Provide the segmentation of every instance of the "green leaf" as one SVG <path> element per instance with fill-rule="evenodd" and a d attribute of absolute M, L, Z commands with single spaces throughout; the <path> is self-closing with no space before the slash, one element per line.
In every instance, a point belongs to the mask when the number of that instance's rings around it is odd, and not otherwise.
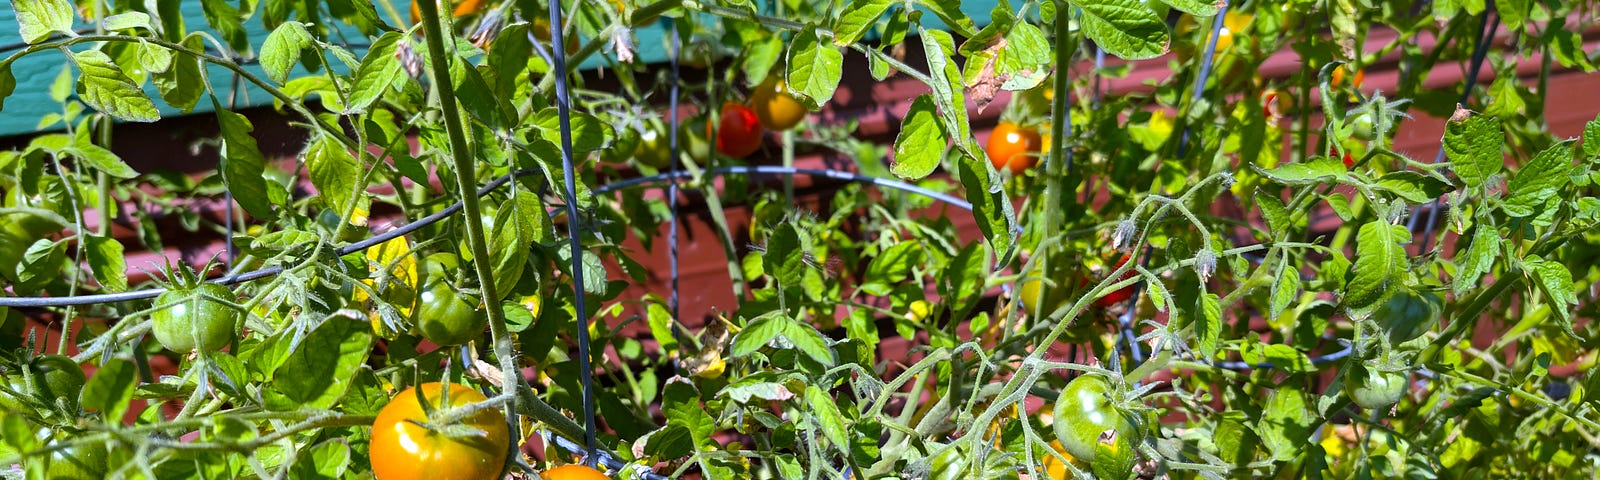
<path fill-rule="evenodd" d="M 1289 461 L 1304 453 L 1306 444 L 1311 443 L 1311 425 L 1315 417 L 1314 413 L 1309 409 L 1302 391 L 1286 387 L 1273 390 L 1267 400 L 1259 422 L 1255 426 L 1256 431 L 1274 459 L 1281 461 Z"/>
<path fill-rule="evenodd" d="M 1006 37 L 1006 44 L 998 53 L 995 60 L 995 73 L 1007 79 L 1002 83 L 1001 88 L 1008 91 L 1030 90 L 1046 79 L 1052 70 L 1053 60 L 1052 46 L 1039 28 L 1024 22 L 1016 24 Z"/>
<path fill-rule="evenodd" d="M 12 5 L 15 11 L 15 19 L 18 25 L 18 34 L 25 43 L 35 44 L 45 40 L 54 33 L 73 35 L 71 28 L 74 21 L 75 11 L 72 3 L 66 0 L 12 0 Z"/>
<path fill-rule="evenodd" d="M 814 327 L 785 316 L 770 313 L 751 322 L 732 340 L 731 355 L 735 357 L 747 356 L 771 344 L 778 348 L 793 348 L 821 364 L 831 367 L 835 364 L 835 355 L 826 338 Z"/>
<path fill-rule="evenodd" d="M 306 164 L 312 184 L 317 188 L 318 194 L 332 210 L 341 215 L 349 211 L 349 207 L 354 200 L 356 186 L 363 180 L 363 172 L 359 163 L 342 144 L 326 133 L 311 144 L 305 154 Z"/>
<path fill-rule="evenodd" d="M 259 62 L 270 79 L 280 84 L 286 82 L 289 73 L 301 57 L 302 50 L 314 44 L 314 39 L 301 22 L 289 21 L 280 25 L 271 32 L 263 44 L 259 58 Z M 394 53 L 392 49 L 393 41 L 390 39 L 390 56 Z M 385 38 L 380 38 L 378 42 L 383 42 Z M 377 48 L 376 43 L 373 48 Z"/>
<path fill-rule="evenodd" d="M 528 254 L 546 223 L 540 220 L 547 215 L 537 196 L 526 192 L 520 192 L 508 205 L 503 205 L 496 214 L 491 240 L 492 274 L 497 293 L 502 300 L 511 294 L 522 277 L 527 261 Z"/>
<path fill-rule="evenodd" d="M 277 411 L 292 410 L 304 408 L 325 409 L 333 406 L 344 394 L 356 372 L 363 366 L 372 343 L 372 335 L 365 321 L 333 315 L 305 336 L 295 349 L 273 373 L 271 388 L 263 389 L 262 394 L 268 408 Z"/>
<path fill-rule="evenodd" d="M 1195 330 L 1198 341 L 1199 352 L 1203 359 L 1209 360 L 1214 358 L 1218 350 L 1222 325 L 1222 315 L 1219 297 L 1215 293 L 1206 292 L 1200 295 L 1197 311 Z"/>
<path fill-rule="evenodd" d="M 0 110 L 4 109 L 4 100 L 14 93 L 16 85 L 16 80 L 11 68 L 12 62 L 0 62 Z"/>
<path fill-rule="evenodd" d="M 810 108 L 815 109 L 832 98 L 842 75 L 843 53 L 836 46 L 822 42 L 817 36 L 814 29 L 806 28 L 792 38 L 787 61 L 787 77 L 788 87 L 795 97 Z"/>
<path fill-rule="evenodd" d="M 50 280 L 55 278 L 60 274 L 66 260 L 66 241 L 54 242 L 47 239 L 37 239 L 24 251 L 22 260 L 16 266 L 17 287 L 26 290 L 33 290 L 42 287 Z"/>
<path fill-rule="evenodd" d="M 205 77 L 199 57 L 185 53 L 174 52 L 172 67 L 165 71 L 156 73 L 152 79 L 162 99 L 169 105 L 185 113 L 190 112 L 205 92 Z M 204 36 L 198 32 L 184 38 L 181 44 L 191 50 L 204 51 Z"/>
<path fill-rule="evenodd" d="M 227 42 L 230 47 L 239 52 L 246 52 L 251 50 L 248 34 L 244 27 L 242 22 L 245 16 L 235 7 L 226 0 L 201 0 L 202 13 L 207 21 L 217 32 L 222 39 Z M 244 12 L 248 14 L 254 12 Z"/>
<path fill-rule="evenodd" d="M 1531 0 L 1496 0 L 1495 5 L 1500 16 L 1500 20 L 1507 26 L 1508 30 L 1517 31 L 1523 30 L 1524 26 L 1523 24 L 1529 20 L 1533 3 Z"/>
<path fill-rule="evenodd" d="M 347 114 L 364 112 L 370 105 L 389 91 L 402 72 L 402 66 L 396 56 L 399 41 L 404 37 L 400 32 L 388 32 L 377 39 L 364 57 L 356 72 L 348 103 L 343 111 Z"/>
<path fill-rule="evenodd" d="M 1385 175 L 1377 180 L 1375 187 L 1380 190 L 1389 192 L 1413 205 L 1427 203 L 1454 189 L 1450 185 L 1436 178 L 1413 171 L 1397 171 Z"/>
<path fill-rule="evenodd" d="M 1209 2 L 1202 0 L 1162 0 L 1164 3 L 1173 8 L 1197 17 L 1211 17 L 1216 15 L 1220 11 L 1220 7 L 1227 4 L 1222 1 L 1218 1 L 1214 0 Z"/>
<path fill-rule="evenodd" d="M 954 140 L 957 148 L 975 157 L 983 154 L 981 148 L 975 148 L 972 140 L 965 99 L 963 77 L 952 58 L 954 47 L 953 40 L 948 32 L 919 28 L 929 68 L 929 75 L 932 81 L 930 85 L 935 103 L 941 114 L 941 118 L 945 123 L 945 134 Z"/>
<path fill-rule="evenodd" d="M 758 84 L 773 74 L 772 69 L 777 65 L 778 61 L 784 54 L 785 45 L 782 38 L 777 35 L 769 35 L 746 46 L 744 62 L 742 64 L 742 70 L 747 81 Z"/>
<path fill-rule="evenodd" d="M 938 275 L 939 280 L 937 290 L 947 307 L 954 312 L 964 312 L 975 304 L 982 293 L 989 270 L 988 256 L 979 243 L 973 242 L 966 245 L 943 265 Z"/>
<path fill-rule="evenodd" d="M 1408 259 L 1403 246 L 1411 241 L 1410 233 L 1404 226 L 1388 224 L 1381 219 L 1362 225 L 1357 234 L 1356 258 L 1347 275 L 1348 283 L 1345 290 L 1344 303 L 1352 318 L 1358 320 L 1364 319 L 1393 293 L 1403 283 L 1408 266 Z"/>
<path fill-rule="evenodd" d="M 1348 174 L 1348 170 L 1340 159 L 1329 157 L 1316 157 L 1303 162 L 1285 164 L 1274 168 L 1265 170 L 1253 166 L 1258 172 L 1279 183 L 1287 185 L 1308 185 L 1322 183 L 1328 180 L 1343 180 Z"/>
<path fill-rule="evenodd" d="M 1455 293 L 1460 294 L 1476 287 L 1482 277 L 1490 272 L 1495 261 L 1499 254 L 1501 240 L 1494 226 L 1480 219 L 1473 228 L 1471 243 L 1454 258 L 1457 267 L 1452 289 Z"/>
<path fill-rule="evenodd" d="M 98 368 L 85 385 L 80 397 L 82 406 L 87 410 L 103 412 L 101 416 L 109 422 L 119 423 L 128 408 L 138 384 L 138 373 L 136 365 L 121 358 L 113 357 Z"/>
<path fill-rule="evenodd" d="M 1302 286 L 1298 267 L 1290 258 L 1289 253 L 1285 249 L 1277 276 L 1272 287 L 1270 301 L 1268 321 L 1272 321 L 1280 317 L 1283 313 L 1300 295 Z"/>
<path fill-rule="evenodd" d="M 1481 185 L 1491 176 L 1498 173 L 1504 164 L 1502 152 L 1504 137 L 1498 120 L 1489 116 L 1472 114 L 1464 110 L 1458 110 L 1453 118 L 1447 124 L 1443 139 L 1444 148 L 1452 170 L 1470 187 L 1476 188 Z"/>
<path fill-rule="evenodd" d="M 967 156 L 963 156 L 957 163 L 966 198 L 972 205 L 972 212 L 980 230 L 988 241 L 993 251 L 1002 256 L 1006 256 L 1013 246 L 1014 236 L 1015 214 L 1011 203 L 1000 186 L 1001 180 L 991 176 L 991 169 L 987 161 Z"/>
<path fill-rule="evenodd" d="M 961 0 L 916 0 L 916 4 L 926 8 L 931 11 L 949 28 L 951 33 L 964 37 L 972 37 L 976 29 L 974 21 L 961 10 Z"/>
<path fill-rule="evenodd" d="M 1582 137 L 1584 141 L 1582 143 L 1582 148 L 1584 156 L 1589 158 L 1592 162 L 1596 160 L 1596 157 L 1600 157 L 1600 115 L 1597 115 L 1596 119 L 1586 123 L 1584 128 Z M 1 94 L 0 98 L 4 98 Z"/>
<path fill-rule="evenodd" d="M 124 121 L 143 122 L 153 122 L 160 118 L 159 113 L 150 98 L 103 52 L 95 49 L 72 53 L 72 59 L 81 72 L 75 89 L 82 100 L 92 108 Z"/>
<path fill-rule="evenodd" d="M 596 151 L 608 144 L 614 136 L 611 126 L 593 115 L 569 110 L 569 124 L 571 131 L 572 147 L 575 154 L 575 161 L 581 160 L 577 153 Z M 533 120 L 535 125 L 539 127 L 541 137 L 557 146 L 561 144 L 558 110 L 554 107 L 547 107 L 539 112 Z"/>
<path fill-rule="evenodd" d="M 797 232 L 791 222 L 783 222 L 776 226 L 768 239 L 766 249 L 762 256 L 764 270 L 775 278 L 780 286 L 787 287 L 798 286 L 806 268 L 804 248 Z"/>
<path fill-rule="evenodd" d="M 866 285 L 877 285 L 875 296 L 887 295 L 894 286 L 903 282 L 914 269 L 922 264 L 925 254 L 921 243 L 913 242 L 896 243 L 885 249 L 871 260 L 866 271 Z M 862 289 L 867 289 L 865 284 Z"/>
<path fill-rule="evenodd" d="M 334 438 L 300 451 L 297 456 L 291 476 L 295 478 L 322 480 L 335 480 L 343 477 L 351 458 L 350 449 L 343 438 Z"/>
<path fill-rule="evenodd" d="M 454 93 L 463 110 L 475 119 L 492 129 L 498 130 L 511 128 L 517 112 L 510 105 L 507 98 L 498 96 L 483 77 L 478 68 L 472 66 L 464 59 L 457 57 L 450 65 L 451 80 L 455 88 Z"/>
<path fill-rule="evenodd" d="M 1507 185 L 1508 195 L 1501 208 L 1509 215 L 1515 217 L 1527 217 L 1543 212 L 1542 207 L 1563 188 L 1569 184 L 1572 167 L 1572 149 L 1569 141 L 1555 144 L 1537 154 L 1524 166 L 1520 169 Z"/>
<path fill-rule="evenodd" d="M 1170 35 L 1165 24 L 1159 16 L 1142 2 L 1138 0 L 1095 0 L 1074 2 L 1083 11 L 1079 20 L 1085 34 L 1108 53 L 1130 60 L 1149 59 L 1165 54 L 1170 46 Z"/>
<path fill-rule="evenodd" d="M 673 330 L 675 322 L 665 305 L 655 302 L 649 302 L 647 309 L 647 320 L 652 336 L 658 343 L 662 352 L 677 352 L 678 343 Z"/>
<path fill-rule="evenodd" d="M 913 180 L 920 179 L 932 173 L 939 165 L 949 140 L 939 121 L 932 96 L 924 93 L 916 98 L 904 118 L 901 129 L 895 141 L 895 156 L 890 167 L 891 172 L 904 179 Z"/>
<path fill-rule="evenodd" d="M 1280 238 L 1289 233 L 1290 226 L 1290 215 L 1284 203 L 1277 195 L 1258 189 L 1254 197 L 1263 217 L 1267 223 L 1270 232 L 1274 238 Z"/>
<path fill-rule="evenodd" d="M 221 171 L 224 183 L 242 208 L 254 218 L 268 220 L 277 218 L 267 193 L 267 183 L 264 166 L 266 162 L 252 134 L 253 124 L 243 115 L 224 109 L 213 97 L 213 107 L 217 117 L 222 138 L 220 150 L 222 158 Z"/>
<path fill-rule="evenodd" d="M 1537 287 L 1551 303 L 1550 307 L 1560 322 L 1563 332 L 1573 334 L 1572 316 L 1573 312 L 1571 306 L 1579 303 L 1574 289 L 1572 275 L 1565 265 L 1556 260 L 1547 260 L 1537 256 L 1529 256 L 1522 260 L 1524 269 L 1528 272 Z"/>
<path fill-rule="evenodd" d="M 805 395 L 809 407 L 809 411 L 816 420 L 825 437 L 837 448 L 843 451 L 849 447 L 849 438 L 848 431 L 843 414 L 839 411 L 837 403 L 829 394 L 813 383 L 806 386 Z"/>
<path fill-rule="evenodd" d="M 138 173 L 111 151 L 84 140 L 74 139 L 73 145 L 63 150 L 67 153 L 98 171 L 119 179 L 129 179 L 137 177 Z"/>
<path fill-rule="evenodd" d="M 124 251 L 123 245 L 113 238 L 97 235 L 85 235 L 86 245 L 84 252 L 96 280 L 109 292 L 120 292 L 128 289 Z"/>
<path fill-rule="evenodd" d="M 840 47 L 846 47 L 858 41 L 877 24 L 878 20 L 893 4 L 890 0 L 854 0 L 838 17 L 832 28 L 834 35 L 833 44 Z"/>
<path fill-rule="evenodd" d="M 134 11 L 107 16 L 103 21 L 104 29 L 110 31 L 125 30 L 139 28 L 148 29 L 152 29 L 149 14 L 142 12 Z"/>

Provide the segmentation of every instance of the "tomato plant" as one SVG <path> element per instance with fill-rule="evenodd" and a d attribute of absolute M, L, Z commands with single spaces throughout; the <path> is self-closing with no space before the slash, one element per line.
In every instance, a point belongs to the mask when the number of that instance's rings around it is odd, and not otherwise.
<path fill-rule="evenodd" d="M 0 61 L 0 293 L 0 477 L 303 478 L 681 478 L 1593 478 L 1600 472 L 1596 309 L 1600 259 L 1600 120 L 1580 96 L 1600 86 L 1584 2 L 873 1 L 323 2 L 16 0 L 16 38 Z"/>
<path fill-rule="evenodd" d="M 471 388 L 460 384 L 451 384 L 447 391 L 442 384 L 433 382 L 401 391 L 380 411 L 372 427 L 371 454 L 374 477 L 380 480 L 399 480 L 433 478 L 451 480 L 484 480 L 499 478 L 504 466 L 509 444 L 508 430 L 503 418 L 492 410 L 479 410 L 461 417 L 458 423 L 438 421 L 454 409 L 470 406 L 488 399 Z"/>

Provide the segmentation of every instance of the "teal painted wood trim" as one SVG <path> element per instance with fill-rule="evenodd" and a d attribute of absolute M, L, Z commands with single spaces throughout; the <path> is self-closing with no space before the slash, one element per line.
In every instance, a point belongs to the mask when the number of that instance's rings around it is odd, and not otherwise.
<path fill-rule="evenodd" d="M 70 68 L 66 58 L 60 51 L 43 51 L 21 58 L 12 65 L 12 72 L 17 80 L 16 91 L 6 99 L 0 115 L 0 137 L 32 134 L 63 129 L 59 124 L 41 129 L 40 120 L 52 113 L 61 113 L 62 106 L 51 98 L 49 93 L 52 85 L 65 68 Z M 665 28 L 659 24 L 634 30 L 636 57 L 646 63 L 664 63 L 667 59 Z M 272 104 L 272 98 L 263 89 L 242 80 L 232 108 L 238 109 Z M 233 73 L 223 67 L 208 65 L 208 74 L 214 94 L 226 107 L 233 82 Z M 199 0 L 185 0 L 181 9 L 186 25 L 192 30 L 216 34 L 207 26 Z M 0 9 L 0 44 L 8 45 L 21 42 L 13 9 Z M 981 25 L 986 23 L 997 0 L 969 0 L 962 3 L 962 9 Z M 244 23 L 252 45 L 259 46 L 269 33 L 259 20 L 253 19 Z M 146 93 L 154 100 L 164 118 L 185 114 L 163 103 L 152 84 L 147 79 L 144 83 Z M 584 62 L 583 69 L 599 68 L 613 60 L 597 55 Z M 365 42 L 365 36 L 353 29 L 344 29 L 342 37 L 354 42 Z M 202 99 L 191 113 L 209 113 L 212 109 L 210 101 Z M 932 14 L 924 14 L 923 19 L 932 28 L 943 27 Z M 259 66 L 250 61 L 244 67 L 262 78 L 266 77 Z M 309 74 L 303 67 L 297 66 L 291 77 Z M 349 71 L 335 60 L 334 67 L 341 73 Z M 358 56 L 364 53 L 364 48 L 351 48 Z M 92 48 L 87 44 L 79 44 L 74 50 Z M 409 7 L 409 3 L 396 2 L 399 9 Z M 341 35 L 331 35 L 330 41 L 338 42 Z M 91 28 L 86 24 L 79 24 L 76 28 Z M 0 52 L 5 57 L 16 52 Z"/>

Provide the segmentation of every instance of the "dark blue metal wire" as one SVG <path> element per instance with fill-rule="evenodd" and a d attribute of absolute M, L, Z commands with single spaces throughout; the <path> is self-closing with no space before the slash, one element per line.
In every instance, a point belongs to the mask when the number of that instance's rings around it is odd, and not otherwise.
<path fill-rule="evenodd" d="M 674 321 L 679 320 L 680 308 L 678 227 L 678 192 L 679 184 L 677 175 L 680 171 L 680 147 L 678 139 L 679 122 L 680 70 L 681 39 L 680 39 L 675 21 L 667 21 L 669 26 L 667 32 L 670 53 L 669 58 L 671 70 L 669 108 L 669 174 L 673 176 L 667 187 L 666 199 L 669 210 L 669 234 L 668 238 L 670 281 L 668 308 Z M 673 331 L 675 338 L 678 330 L 674 328 Z M 694 18 L 690 16 L 685 20 Z"/>
<path fill-rule="evenodd" d="M 566 53 L 564 48 L 552 47 L 551 51 L 553 59 L 564 176 L 566 195 L 565 199 L 570 252 L 577 328 L 578 359 L 583 408 L 586 450 L 583 463 L 592 467 L 595 463 L 595 453 L 597 446 L 595 415 L 588 328 L 589 323 L 585 302 L 583 259 L 583 249 L 581 244 L 582 222 L 579 216 L 570 122 L 570 111 L 571 101 L 567 82 Z M 560 0 L 548 0 L 549 22 L 554 38 L 564 38 L 564 31 Z"/>

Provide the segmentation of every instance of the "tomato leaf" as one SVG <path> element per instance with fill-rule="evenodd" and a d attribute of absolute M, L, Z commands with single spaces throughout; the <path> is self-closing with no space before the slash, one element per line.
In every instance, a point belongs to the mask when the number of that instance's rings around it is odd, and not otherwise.
<path fill-rule="evenodd" d="M 924 7 L 935 14 L 950 30 L 950 32 L 963 37 L 973 37 L 976 23 L 961 10 L 962 0 L 916 0 L 915 4 Z"/>
<path fill-rule="evenodd" d="M 944 153 L 944 146 L 949 144 L 949 140 L 942 127 L 935 109 L 932 96 L 924 94 L 917 97 L 904 117 L 901 129 L 895 141 L 895 155 L 890 169 L 896 176 L 910 180 L 920 179 L 930 174 L 937 168 Z"/>
<path fill-rule="evenodd" d="M 1453 280 L 1452 290 L 1459 295 L 1478 285 L 1481 278 L 1490 272 L 1499 254 L 1501 240 L 1497 233 L 1495 226 L 1480 220 L 1473 228 L 1470 244 L 1455 257 L 1457 268 L 1456 274 Z"/>
<path fill-rule="evenodd" d="M 1458 110 L 1455 117 L 1448 122 L 1443 138 L 1443 145 L 1452 170 L 1469 187 L 1475 188 L 1484 184 L 1490 176 L 1498 173 L 1504 164 L 1502 150 L 1504 142 L 1504 137 L 1498 120 L 1493 117 L 1473 114 L 1465 110 Z"/>
<path fill-rule="evenodd" d="M 16 86 L 16 80 L 11 68 L 13 62 L 0 62 L 0 109 L 4 109 L 4 100 L 14 93 Z"/>
<path fill-rule="evenodd" d="M 306 335 L 295 350 L 289 354 L 273 372 L 271 388 L 262 389 L 261 394 L 267 408 L 276 411 L 293 410 L 301 408 L 325 409 L 333 406 L 343 396 L 356 372 L 364 365 L 373 339 L 366 322 L 335 315 L 329 318 Z"/>
<path fill-rule="evenodd" d="M 528 253 L 537 239 L 549 235 L 545 225 L 548 219 L 542 205 L 537 196 L 523 191 L 507 205 L 503 205 L 496 214 L 493 230 L 490 236 L 492 274 L 497 293 L 501 299 L 510 296 L 523 274 L 527 261 Z"/>
<path fill-rule="evenodd" d="M 798 287 L 802 276 L 807 266 L 805 260 L 805 251 L 800 238 L 791 222 L 784 222 L 776 226 L 767 242 L 766 251 L 762 254 L 764 270 L 775 278 L 781 287 Z"/>
<path fill-rule="evenodd" d="M 313 185 L 317 188 L 319 196 L 325 199 L 328 208 L 341 215 L 348 211 L 351 204 L 355 199 L 357 183 L 363 179 L 362 168 L 358 162 L 343 145 L 326 133 L 314 141 L 305 152 L 305 162 Z"/>
<path fill-rule="evenodd" d="M 827 339 L 814 327 L 780 314 L 773 312 L 751 322 L 733 339 L 730 354 L 735 357 L 744 357 L 770 345 L 779 348 L 793 348 L 821 364 L 830 367 L 836 363 L 835 355 Z"/>
<path fill-rule="evenodd" d="M 85 409 L 102 412 L 102 418 L 114 422 L 123 418 L 139 382 L 137 368 L 132 362 L 113 356 L 109 361 L 102 363 L 85 385 L 80 397 L 81 403 Z"/>
<path fill-rule="evenodd" d="M 1198 341 L 1199 352 L 1202 358 L 1209 361 L 1215 357 L 1219 346 L 1220 334 L 1222 326 L 1222 314 L 1219 297 L 1215 293 L 1205 292 L 1200 295 L 1196 318 L 1195 331 Z"/>
<path fill-rule="evenodd" d="M 141 122 L 152 122 L 159 119 L 160 115 L 151 99 L 105 53 L 98 50 L 88 50 L 73 53 L 71 57 L 81 72 L 75 89 L 82 100 L 92 108 L 124 121 Z"/>
<path fill-rule="evenodd" d="M 15 11 L 15 19 L 19 28 L 17 32 L 23 41 L 29 44 L 36 44 L 47 39 L 51 34 L 58 33 L 73 35 L 71 28 L 74 21 L 75 11 L 72 3 L 66 0 L 13 0 L 12 5 Z"/>
<path fill-rule="evenodd" d="M 344 438 L 333 438 L 298 452 L 291 475 L 296 478 L 313 479 L 326 479 L 330 480 L 342 478 L 349 465 L 351 457 L 350 449 Z"/>
<path fill-rule="evenodd" d="M 850 445 L 848 432 L 843 414 L 838 409 L 837 401 L 815 384 L 806 386 L 805 397 L 809 406 L 808 411 L 817 422 L 817 426 L 822 430 L 824 435 L 834 446 L 842 451 L 846 451 Z"/>
<path fill-rule="evenodd" d="M 218 119 L 219 129 L 222 137 L 221 152 L 223 158 L 221 168 L 223 182 L 241 207 L 250 215 L 258 219 L 269 220 L 277 218 L 267 191 L 267 181 L 264 168 L 266 162 L 252 134 L 253 126 L 248 118 L 224 108 L 213 98 L 213 108 Z"/>
<path fill-rule="evenodd" d="M 1571 306 L 1579 303 L 1573 285 L 1572 275 L 1565 265 L 1556 260 L 1549 260 L 1536 256 L 1530 256 L 1522 259 L 1523 267 L 1532 278 L 1538 290 L 1542 292 L 1550 303 L 1550 307 L 1562 327 L 1562 332 L 1574 335 Z"/>
<path fill-rule="evenodd" d="M 1314 416 L 1306 403 L 1303 392 L 1297 389 L 1284 387 L 1276 389 L 1270 394 L 1260 419 L 1255 425 L 1255 429 L 1274 459 L 1281 461 L 1289 461 L 1301 455 L 1312 433 L 1311 426 Z"/>
<path fill-rule="evenodd" d="M 1379 190 L 1389 192 L 1411 204 L 1416 205 L 1429 202 L 1454 189 L 1450 185 L 1436 178 L 1424 175 L 1414 171 L 1398 171 L 1386 174 L 1377 180 L 1374 186 Z"/>
<path fill-rule="evenodd" d="M 1347 275 L 1348 282 L 1343 301 L 1352 319 L 1364 319 L 1403 283 L 1408 265 L 1408 258 L 1403 246 L 1411 241 L 1411 233 L 1403 226 L 1390 224 L 1381 220 L 1376 220 L 1361 226 L 1357 235 L 1357 256 Z"/>
<path fill-rule="evenodd" d="M 108 291 L 113 292 L 126 291 L 128 287 L 124 251 L 123 245 L 114 238 L 98 235 L 85 235 L 85 256 L 93 272 L 95 279 Z"/>
<path fill-rule="evenodd" d="M 574 111 L 569 111 L 569 124 L 571 131 L 572 148 L 575 153 L 575 162 L 581 162 L 583 157 L 579 153 L 596 151 L 613 141 L 615 135 L 611 126 L 590 114 Z M 538 112 L 533 120 L 539 131 L 542 138 L 557 146 L 561 145 L 559 113 L 555 107 L 548 107 Z"/>
<path fill-rule="evenodd" d="M 1520 169 L 1507 185 L 1508 194 L 1501 208 L 1509 215 L 1515 217 L 1527 217 L 1545 213 L 1543 206 L 1571 181 L 1572 161 L 1573 152 L 1569 141 L 1558 143 L 1538 153 Z"/>
<path fill-rule="evenodd" d="M 1015 214 L 1011 203 L 1000 186 L 1002 182 L 993 171 L 987 161 L 964 155 L 957 163 L 960 179 L 965 191 L 966 198 L 972 205 L 972 211 L 979 228 L 996 254 L 1004 258 L 1009 256 L 1015 237 Z"/>
<path fill-rule="evenodd" d="M 262 45 L 259 62 L 269 78 L 280 84 L 286 82 L 288 74 L 301 57 L 302 50 L 314 44 L 314 39 L 301 22 L 290 21 L 280 25 L 271 32 Z M 391 48 L 390 55 L 394 53 Z"/>
<path fill-rule="evenodd" d="M 811 109 L 815 109 L 832 98 L 842 76 L 843 54 L 836 46 L 822 42 L 812 28 L 804 29 L 792 39 L 787 59 L 787 80 L 789 88 L 796 98 Z"/>
<path fill-rule="evenodd" d="M 386 93 L 400 76 L 402 71 L 402 66 L 395 55 L 399 47 L 398 42 L 404 37 L 398 32 L 388 32 L 374 41 L 356 71 L 350 93 L 348 103 L 344 108 L 344 113 L 351 114 L 363 112 Z M 457 59 L 457 64 L 464 63 Z"/>
<path fill-rule="evenodd" d="M 1282 238 L 1291 231 L 1290 215 L 1285 204 L 1278 196 L 1259 188 L 1254 197 L 1256 204 L 1259 208 L 1263 217 L 1267 223 L 1270 232 L 1274 238 Z"/>
<path fill-rule="evenodd" d="M 1165 24 L 1159 16 L 1142 2 L 1138 0 L 1095 0 L 1073 2 L 1083 13 L 1078 19 L 1085 34 L 1108 53 L 1129 60 L 1149 59 L 1167 53 L 1170 42 L 1170 35 Z"/>
<path fill-rule="evenodd" d="M 1210 1 L 1202 0 L 1162 0 L 1162 2 L 1173 8 L 1197 17 L 1211 17 L 1216 15 L 1220 10 L 1220 6 L 1227 3 L 1214 0 Z"/>
<path fill-rule="evenodd" d="M 1285 249 L 1277 276 L 1272 286 L 1269 310 L 1269 321 L 1277 319 L 1299 296 L 1301 292 L 1301 283 L 1299 267 L 1291 260 L 1289 252 Z"/>
<path fill-rule="evenodd" d="M 170 106 L 184 113 L 190 112 L 205 92 L 205 75 L 199 58 L 188 53 L 174 52 L 171 67 L 164 71 L 155 73 L 151 79 L 158 88 L 158 92 L 163 100 Z M 204 51 L 204 36 L 199 33 L 189 34 L 180 44 L 194 51 Z"/>
<path fill-rule="evenodd" d="M 1261 169 L 1252 165 L 1260 173 L 1277 182 L 1287 185 L 1308 185 L 1321 183 L 1327 180 L 1342 180 L 1348 177 L 1347 169 L 1340 159 L 1329 157 L 1316 157 L 1303 162 L 1285 164 L 1271 169 Z"/>
<path fill-rule="evenodd" d="M 877 24 L 879 19 L 894 3 L 889 0 L 853 0 L 838 17 L 832 27 L 834 34 L 833 43 L 840 47 L 846 47 L 858 41 Z"/>

